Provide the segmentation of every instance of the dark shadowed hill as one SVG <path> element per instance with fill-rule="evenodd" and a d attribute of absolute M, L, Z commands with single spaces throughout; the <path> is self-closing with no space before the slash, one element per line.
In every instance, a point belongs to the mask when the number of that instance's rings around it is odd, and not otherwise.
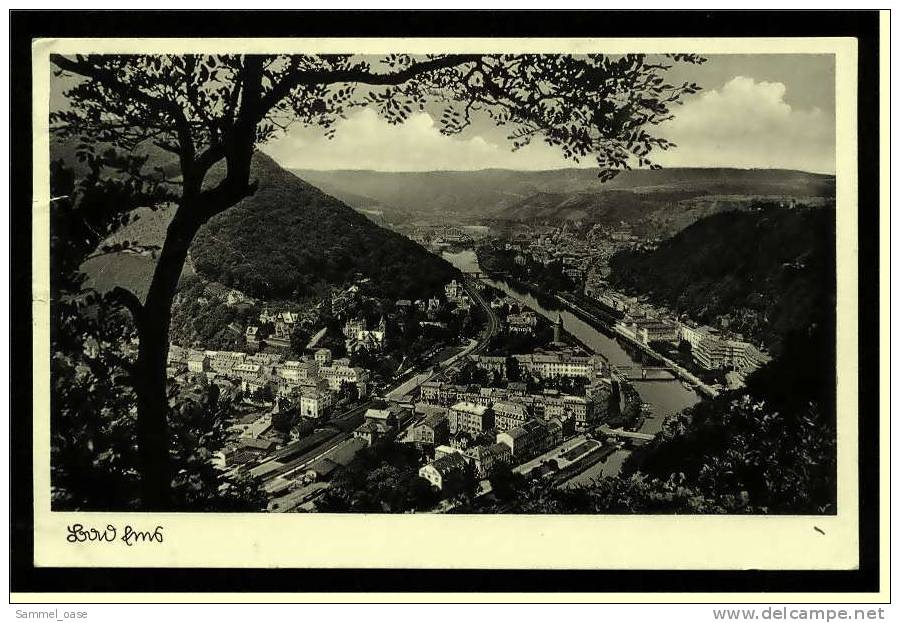
<path fill-rule="evenodd" d="M 786 170 L 679 168 L 625 171 L 605 184 L 598 179 L 596 170 L 571 168 L 551 171 L 519 171 L 494 169 L 477 171 L 391 172 L 361 171 L 296 171 L 300 177 L 358 209 L 381 209 L 388 219 L 396 221 L 421 218 L 500 219 L 518 220 L 539 219 L 561 219 L 606 221 L 605 210 L 612 205 L 634 206 L 631 216 L 668 207 L 689 209 L 699 202 L 708 206 L 711 200 L 726 201 L 737 197 L 834 198 L 834 176 Z"/>
<path fill-rule="evenodd" d="M 260 298 L 283 298 L 305 294 L 320 283 L 341 284 L 359 273 L 372 279 L 384 294 L 398 298 L 418 298 L 436 290 L 456 272 L 449 264 L 405 237 L 375 225 L 363 215 L 285 170 L 265 154 L 256 153 L 250 177 L 259 181 L 259 187 L 253 196 L 210 220 L 198 233 L 191 250 L 191 257 L 198 272 L 227 286 L 235 287 Z"/>
<path fill-rule="evenodd" d="M 647 295 L 654 300 L 698 320 L 715 325 L 724 320 L 732 328 L 778 352 L 782 339 L 792 332 L 804 332 L 833 314 L 835 303 L 835 213 L 832 209 L 788 208 L 767 207 L 749 211 L 720 213 L 700 220 L 650 251 L 625 250 L 611 258 L 611 283 L 618 288 Z"/>
<path fill-rule="evenodd" d="M 306 294 L 316 285 L 343 283 L 358 273 L 372 278 L 385 295 L 397 298 L 416 298 L 432 292 L 457 273 L 451 265 L 404 237 L 376 225 L 363 215 L 283 169 L 267 155 L 256 153 L 250 175 L 260 183 L 255 194 L 213 219 L 199 231 L 192 246 L 184 274 L 196 273 L 261 298 L 283 298 Z M 119 284 L 144 298 L 155 264 L 155 254 L 148 249 L 145 253 L 125 252 L 97 253 L 81 266 L 87 277 L 86 285 L 104 292 Z M 126 242 L 146 247 L 161 246 L 174 210 L 169 205 L 156 210 L 140 209 L 133 214 L 138 217 L 104 241 L 102 246 Z M 86 167 L 75 158 L 75 141 L 54 141 L 50 158 L 63 160 L 79 174 L 84 174 Z M 145 171 L 157 166 L 172 170 L 170 155 L 150 148 Z M 222 167 L 209 173 L 211 180 L 222 174 Z"/>

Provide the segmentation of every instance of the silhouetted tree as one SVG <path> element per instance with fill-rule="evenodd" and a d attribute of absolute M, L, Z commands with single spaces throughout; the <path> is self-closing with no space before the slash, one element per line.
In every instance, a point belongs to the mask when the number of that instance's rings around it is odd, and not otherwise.
<path fill-rule="evenodd" d="M 50 59 L 59 72 L 80 78 L 67 92 L 69 107 L 51 114 L 52 127 L 60 134 L 81 139 L 80 153 L 93 167 L 104 163 L 116 171 L 106 179 L 141 186 L 147 178 L 168 191 L 164 199 L 176 205 L 145 300 L 120 288 L 116 295 L 133 315 L 140 343 L 133 386 L 137 399 L 137 429 L 143 502 L 147 509 L 170 508 L 172 476 L 165 370 L 172 303 L 190 245 L 201 225 L 255 192 L 256 184 L 249 176 L 254 148 L 276 136 L 290 122 L 319 127 L 332 137 L 336 120 L 353 106 L 372 106 L 392 124 L 399 124 L 434 99 L 447 103 L 440 121 L 442 133 L 456 134 L 469 125 L 474 111 L 483 111 L 498 125 L 511 127 L 510 140 L 517 149 L 538 136 L 574 161 L 594 154 L 602 177 L 634 165 L 651 166 L 650 151 L 669 148 L 669 142 L 647 131 L 670 116 L 670 106 L 699 88 L 691 83 L 669 84 L 663 76 L 673 62 L 703 62 L 698 56 L 678 54 L 653 59 L 642 55 L 426 55 L 391 54 L 375 61 L 348 55 L 221 55 L 55 55 Z M 126 154 L 147 146 L 170 153 L 178 166 L 144 171 L 138 159 L 128 164 L 99 156 L 104 145 Z"/>

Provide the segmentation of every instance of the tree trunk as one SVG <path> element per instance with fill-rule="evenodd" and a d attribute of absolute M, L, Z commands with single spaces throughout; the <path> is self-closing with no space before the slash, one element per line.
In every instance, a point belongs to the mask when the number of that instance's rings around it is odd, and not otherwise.
<path fill-rule="evenodd" d="M 180 205 L 168 228 L 166 237 L 138 323 L 140 344 L 135 380 L 138 408 L 137 432 L 141 467 L 142 504 L 148 510 L 167 510 L 173 507 L 171 490 L 172 476 L 167 416 L 169 412 L 166 371 L 172 305 L 178 283 L 190 245 L 199 227 L 211 217 L 233 206 L 255 191 L 255 186 L 248 183 L 258 118 L 255 114 L 261 88 L 262 70 L 262 56 L 247 56 L 242 74 L 243 88 L 241 110 L 230 135 L 224 142 L 223 154 L 227 166 L 225 178 L 212 188 L 204 189 L 203 182 L 209 166 L 196 168 L 192 157 L 182 162 L 183 191 Z"/>
<path fill-rule="evenodd" d="M 167 416 L 169 411 L 166 371 L 172 303 L 190 244 L 199 226 L 178 217 L 185 212 L 181 206 L 169 226 L 165 242 L 158 260 L 138 324 L 140 344 L 134 383 L 138 408 L 137 435 L 141 468 L 141 483 L 142 505 L 146 510 L 167 510 L 172 508 L 171 489 L 172 476 Z"/>

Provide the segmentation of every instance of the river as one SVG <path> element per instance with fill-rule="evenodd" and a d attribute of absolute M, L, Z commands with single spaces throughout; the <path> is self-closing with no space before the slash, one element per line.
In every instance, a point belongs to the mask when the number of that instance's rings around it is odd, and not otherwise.
<path fill-rule="evenodd" d="M 536 312 L 553 321 L 561 314 L 565 330 L 596 353 L 602 355 L 613 365 L 632 365 L 641 363 L 642 353 L 629 351 L 613 337 L 593 327 L 553 301 L 544 300 L 540 302 L 531 294 L 523 292 L 503 281 L 484 279 L 488 283 L 503 291 Z M 678 379 L 670 381 L 631 381 L 643 401 L 653 409 L 641 426 L 640 432 L 655 434 L 661 429 L 666 416 L 680 411 L 698 402 L 700 398 L 696 392 L 686 389 Z M 443 252 L 441 256 L 464 273 L 481 272 L 474 250 L 467 249 L 459 252 Z"/>

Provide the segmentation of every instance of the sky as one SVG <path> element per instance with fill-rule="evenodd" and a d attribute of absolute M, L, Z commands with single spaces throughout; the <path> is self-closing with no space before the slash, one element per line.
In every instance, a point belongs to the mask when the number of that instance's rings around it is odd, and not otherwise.
<path fill-rule="evenodd" d="M 666 74 L 670 83 L 697 82 L 703 89 L 697 94 L 684 98 L 683 105 L 673 107 L 674 119 L 655 129 L 660 135 L 676 144 L 676 148 L 653 154 L 654 161 L 668 167 L 786 168 L 822 173 L 835 173 L 835 68 L 833 55 L 724 54 L 711 56 L 704 65 L 677 64 Z M 440 134 L 437 122 L 441 107 L 435 106 L 413 116 L 400 126 L 391 126 L 372 109 L 358 107 L 337 123 L 335 139 L 327 140 L 320 129 L 291 126 L 284 135 L 261 148 L 288 169 L 363 169 L 389 171 L 466 170 L 501 168 L 529 170 L 555 169 L 576 166 L 596 166 L 592 157 L 578 165 L 564 158 L 559 150 L 538 140 L 514 153 L 506 137 L 510 128 L 498 128 L 486 117 L 479 118 L 460 135 L 449 137 Z M 51 80 L 51 110 L 67 107 L 64 92 L 73 82 L 55 78 Z"/>
<path fill-rule="evenodd" d="M 822 173 L 835 173 L 835 80 L 833 55 L 713 55 L 702 65 L 680 65 L 669 72 L 670 82 L 693 81 L 702 87 L 701 93 L 685 98 L 683 105 L 672 108 L 675 118 L 658 128 L 659 134 L 677 144 L 677 148 L 656 154 L 655 161 L 667 167 L 787 168 Z M 327 140 L 318 129 L 291 127 L 285 135 L 261 148 L 289 169 L 366 169 L 386 171 L 469 170 L 496 168 L 539 170 L 577 166 L 564 158 L 557 149 L 537 141 L 514 153 L 506 137 L 509 128 L 496 128 L 486 119 L 479 120 L 461 134 L 450 138 L 440 134 L 434 112 L 417 113 L 400 126 L 391 126 L 370 108 L 356 109 L 337 124 L 335 139 Z M 590 158 L 580 166 L 596 166 Z"/>

